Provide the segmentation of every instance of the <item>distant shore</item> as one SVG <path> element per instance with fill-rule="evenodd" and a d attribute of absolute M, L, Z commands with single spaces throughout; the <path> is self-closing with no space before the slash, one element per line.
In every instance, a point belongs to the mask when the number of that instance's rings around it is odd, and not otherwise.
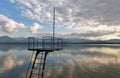
<path fill-rule="evenodd" d="M 65 44 L 120 44 L 120 43 L 99 43 L 91 42 L 93 43 L 88 42 L 84 43 L 86 42 L 82 43 L 62 43 Z M 0 42 L 0 44 L 28 44 L 28 42 Z M 47 43 L 45 44 L 49 44 L 51 43 Z M 38 43 L 41 44 L 43 43 Z M 32 44 L 32 43 L 31 42 L 31 44 Z"/>

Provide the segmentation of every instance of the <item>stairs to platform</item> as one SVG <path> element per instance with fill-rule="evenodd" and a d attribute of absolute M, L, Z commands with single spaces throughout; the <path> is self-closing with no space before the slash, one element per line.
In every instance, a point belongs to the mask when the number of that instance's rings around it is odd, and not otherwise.
<path fill-rule="evenodd" d="M 29 78 L 43 78 L 45 66 L 46 62 L 45 64 L 46 60 L 46 59 L 48 52 L 37 52 L 35 56 L 35 60 L 34 58 L 33 63 L 29 76 Z"/>

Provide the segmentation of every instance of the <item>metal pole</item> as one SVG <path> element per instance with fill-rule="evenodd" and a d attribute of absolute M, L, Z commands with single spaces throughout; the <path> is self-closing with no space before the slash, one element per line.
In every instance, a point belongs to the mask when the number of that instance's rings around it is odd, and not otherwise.
<path fill-rule="evenodd" d="M 54 9 L 53 20 L 53 50 L 54 48 L 54 43 L 55 31 L 55 6 L 54 8 L 53 11 Z"/>

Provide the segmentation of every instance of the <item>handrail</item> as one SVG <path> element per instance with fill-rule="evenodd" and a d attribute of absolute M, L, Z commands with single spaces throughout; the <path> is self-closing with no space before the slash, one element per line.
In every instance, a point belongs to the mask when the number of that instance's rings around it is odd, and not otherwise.
<path fill-rule="evenodd" d="M 32 47 L 34 50 L 35 46 L 34 48 L 35 44 L 35 38 L 33 37 L 28 37 L 28 49 L 30 49 Z M 32 43 L 34 45 L 31 46 Z"/>
<path fill-rule="evenodd" d="M 48 48 L 53 50 L 58 49 L 62 49 L 63 47 L 63 39 L 61 38 L 54 38 L 54 43 L 53 41 L 53 37 L 47 36 L 46 37 L 42 37 L 42 39 L 40 39 L 32 37 L 28 37 L 28 47 L 29 51 L 31 49 L 41 49 L 39 48 L 43 49 L 47 49 Z"/>

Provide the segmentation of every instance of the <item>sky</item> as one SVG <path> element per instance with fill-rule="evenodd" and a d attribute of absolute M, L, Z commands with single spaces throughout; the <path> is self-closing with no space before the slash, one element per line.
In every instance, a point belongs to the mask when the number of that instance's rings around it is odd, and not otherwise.
<path fill-rule="evenodd" d="M 0 0 L 0 36 L 22 37 L 35 36 L 43 36 L 52 35 L 53 17 L 53 7 L 57 8 L 56 9 L 55 11 L 56 21 L 56 30 L 55 28 L 56 35 L 57 37 L 70 38 L 80 38 L 96 40 L 118 39 L 120 39 L 120 10 L 119 6 L 120 4 L 120 0 Z"/>

